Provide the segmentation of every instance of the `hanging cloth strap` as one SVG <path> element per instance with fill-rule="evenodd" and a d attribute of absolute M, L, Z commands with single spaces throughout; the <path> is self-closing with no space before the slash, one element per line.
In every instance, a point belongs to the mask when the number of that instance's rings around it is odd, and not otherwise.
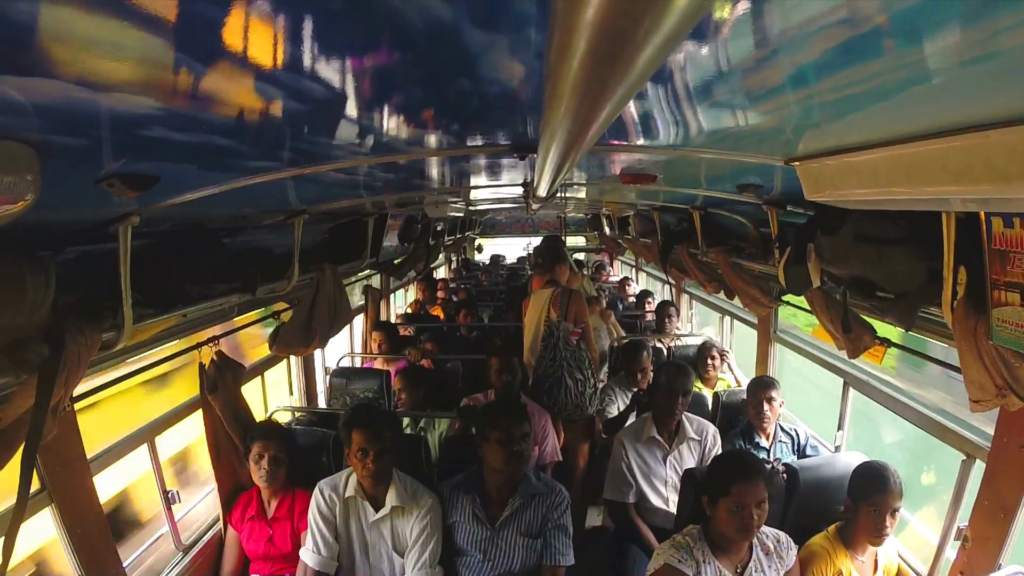
<path fill-rule="evenodd" d="M 531 295 L 524 320 L 524 363 L 526 367 L 528 376 L 532 377 L 533 369 L 536 359 L 539 355 L 543 329 L 548 319 L 551 301 L 555 288 L 543 288 L 534 291 Z"/>

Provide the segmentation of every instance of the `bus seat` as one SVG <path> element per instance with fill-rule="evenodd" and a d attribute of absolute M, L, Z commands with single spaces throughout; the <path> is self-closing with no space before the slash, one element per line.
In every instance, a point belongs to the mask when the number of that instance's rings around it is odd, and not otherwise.
<path fill-rule="evenodd" d="M 686 527 L 704 523 L 708 518 L 702 502 L 703 492 L 700 486 L 707 471 L 706 467 L 691 468 L 684 471 L 681 479 L 674 528 L 677 533 Z M 785 507 L 787 495 L 786 486 L 781 482 L 777 480 L 768 484 L 768 497 L 769 511 L 764 525 L 780 530 L 784 522 Z"/>
<path fill-rule="evenodd" d="M 319 481 L 324 479 L 343 469 L 346 465 L 345 460 L 343 443 L 337 432 L 314 427 L 291 426 L 290 430 L 296 446 L 297 456 L 291 460 L 290 465 L 295 466 L 293 476 L 297 484 L 308 489 L 313 489 Z"/>
<path fill-rule="evenodd" d="M 409 433 L 404 433 L 399 436 L 395 452 L 395 467 L 424 486 L 430 488 L 434 487 L 434 474 L 432 457 L 427 439 L 420 435 Z"/>
<path fill-rule="evenodd" d="M 621 318 L 617 321 L 624 332 L 629 335 L 637 335 L 642 333 L 642 323 L 639 319 L 627 318 Z"/>
<path fill-rule="evenodd" d="M 742 402 L 746 397 L 746 388 L 734 388 L 714 392 L 711 410 L 711 421 L 718 427 L 721 437 L 725 438 L 732 432 L 740 428 L 747 420 L 746 412 Z"/>
<path fill-rule="evenodd" d="M 372 368 L 352 367 L 338 367 L 331 372 L 328 384 L 328 390 L 327 407 L 345 410 L 358 403 L 371 403 L 390 409 L 392 401 L 391 380 L 390 371 Z"/>
<path fill-rule="evenodd" d="M 439 484 L 471 469 L 479 462 L 479 455 L 477 449 L 475 435 L 468 433 L 458 433 L 446 437 L 441 443 L 437 465 L 437 483 Z"/>
<path fill-rule="evenodd" d="M 812 537 L 840 519 L 850 476 L 856 466 L 867 460 L 866 456 L 858 452 L 842 452 L 785 463 L 786 476 L 786 499 L 782 528 L 800 547 Z"/>
<path fill-rule="evenodd" d="M 692 394 L 690 403 L 687 409 L 687 413 L 697 416 L 713 423 L 712 414 L 712 409 L 706 396 L 700 392 Z"/>

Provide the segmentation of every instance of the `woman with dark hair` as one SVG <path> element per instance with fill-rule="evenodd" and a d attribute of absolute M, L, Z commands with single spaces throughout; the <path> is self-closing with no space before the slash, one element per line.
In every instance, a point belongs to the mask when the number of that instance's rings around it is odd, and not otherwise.
<path fill-rule="evenodd" d="M 396 355 L 401 354 L 400 344 L 400 335 L 397 327 L 394 323 L 387 321 L 377 321 L 373 327 L 371 338 L 371 353 L 379 355 Z M 409 365 L 408 360 L 404 358 L 398 359 L 391 359 L 377 358 L 364 363 L 363 367 L 380 369 L 390 371 L 393 379 L 396 372 Z"/>
<path fill-rule="evenodd" d="M 224 576 L 279 574 L 297 574 L 299 565 L 299 550 L 305 541 L 311 493 L 292 485 L 289 478 L 292 451 L 292 439 L 288 430 L 275 420 L 265 420 L 256 424 L 247 437 L 245 458 L 255 487 L 239 496 L 228 515 L 220 574 Z M 249 564 L 247 572 L 242 572 L 246 559 Z"/>
<path fill-rule="evenodd" d="M 763 525 L 768 515 L 768 491 L 769 471 L 757 456 L 744 450 L 729 450 L 715 457 L 709 465 L 702 483 L 703 494 L 702 503 L 709 519 L 703 524 L 691 526 L 661 544 L 654 554 L 647 573 L 652 576 L 800 576 L 796 545 L 785 533 Z"/>
<path fill-rule="evenodd" d="M 868 461 L 857 466 L 852 473 L 849 481 L 842 520 L 810 539 L 799 552 L 804 573 L 813 576 L 896 576 L 910 573 L 901 567 L 897 542 L 891 538 L 900 515 L 903 496 L 903 486 L 900 476 L 893 467 L 883 461 Z"/>
<path fill-rule="evenodd" d="M 695 367 L 698 377 L 696 389 L 704 394 L 710 399 L 715 391 L 745 386 L 747 380 L 737 365 L 731 351 L 722 347 L 716 342 L 712 340 L 706 340 L 700 344 L 696 352 Z"/>

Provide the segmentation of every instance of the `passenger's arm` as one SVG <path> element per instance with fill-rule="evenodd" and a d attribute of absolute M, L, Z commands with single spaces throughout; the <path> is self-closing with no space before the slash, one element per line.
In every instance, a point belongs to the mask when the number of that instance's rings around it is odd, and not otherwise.
<path fill-rule="evenodd" d="M 722 452 L 722 444 L 720 434 L 716 428 L 712 428 L 709 432 L 707 443 L 704 448 L 701 461 L 697 466 L 708 466 L 713 458 Z"/>
<path fill-rule="evenodd" d="M 440 565 L 442 546 L 443 523 L 439 501 L 436 497 L 431 496 L 429 505 L 418 513 L 411 523 L 407 549 L 405 556 L 405 564 L 406 574 L 421 576 L 442 576 L 442 571 Z"/>
<path fill-rule="evenodd" d="M 561 461 L 561 452 L 557 435 L 549 415 L 545 412 L 539 421 L 537 429 L 534 431 L 535 437 L 535 441 L 538 451 L 537 464 L 549 477 L 555 463 Z"/>
<path fill-rule="evenodd" d="M 660 544 L 648 526 L 636 511 L 635 504 L 606 500 L 606 504 L 609 516 L 615 526 L 618 526 L 628 531 L 634 531 L 644 545 L 645 553 L 652 554 Z"/>
<path fill-rule="evenodd" d="M 589 310 L 582 292 L 577 291 L 573 291 L 568 305 L 572 311 L 573 325 L 581 327 L 581 337 L 591 357 L 595 372 L 599 369 L 600 363 L 600 358 L 590 322 L 589 315 Z"/>
<path fill-rule="evenodd" d="M 630 416 L 635 413 L 644 396 L 644 394 L 638 391 L 633 394 L 628 405 L 620 412 L 614 416 L 606 419 L 602 422 L 603 430 L 604 437 L 614 437 L 628 423 Z"/>
<path fill-rule="evenodd" d="M 313 494 L 309 508 L 307 536 L 306 541 L 300 550 L 300 559 L 307 569 L 307 573 L 330 575 L 334 574 L 338 569 L 339 545 L 337 541 L 337 510 L 332 498 L 318 485 Z"/>
<path fill-rule="evenodd" d="M 245 556 L 241 545 L 239 533 L 232 527 L 228 525 L 225 533 L 223 551 L 220 572 L 220 576 L 240 576 L 243 571 Z"/>
<path fill-rule="evenodd" d="M 747 382 L 747 378 L 740 369 L 737 364 L 731 350 L 726 349 L 722 349 L 721 353 L 723 362 L 726 366 L 736 382 L 737 386 L 741 387 L 745 387 Z"/>
<path fill-rule="evenodd" d="M 796 559 L 791 567 L 786 571 L 784 576 L 800 576 L 801 574 L 799 559 Z"/>
<path fill-rule="evenodd" d="M 298 576 L 315 576 L 309 567 L 300 560 L 298 563 L 295 574 Z M 300 534 L 300 548 L 305 545 L 307 533 L 307 531 L 302 531 Z"/>
<path fill-rule="evenodd" d="M 558 498 L 548 513 L 542 535 L 541 566 L 540 573 L 544 575 L 554 575 L 561 576 L 565 574 L 565 567 L 574 565 L 573 534 L 570 500 L 567 493 L 563 491 L 558 491 Z"/>

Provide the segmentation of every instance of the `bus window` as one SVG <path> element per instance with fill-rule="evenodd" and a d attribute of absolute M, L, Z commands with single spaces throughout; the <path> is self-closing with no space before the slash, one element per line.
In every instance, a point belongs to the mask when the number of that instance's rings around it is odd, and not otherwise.
<path fill-rule="evenodd" d="M 757 344 L 757 334 L 756 330 L 734 319 L 726 319 L 732 322 L 732 341 L 731 346 L 733 354 L 740 369 L 743 373 L 751 377 L 757 375 L 756 366 Z"/>
<path fill-rule="evenodd" d="M 820 438 L 830 447 L 834 445 L 837 428 L 843 385 L 842 378 L 820 367 L 784 346 L 779 345 L 777 351 L 776 370 L 774 376 L 781 382 L 786 403 L 786 411 L 790 413 Z"/>
<path fill-rule="evenodd" d="M 902 518 L 896 530 L 897 539 L 904 549 L 916 559 L 919 566 L 927 566 L 932 560 L 952 494 L 963 455 L 855 390 L 851 392 L 851 412 L 846 434 L 846 450 L 862 452 L 872 458 L 886 461 L 897 469 L 903 481 L 904 493 Z"/>
<path fill-rule="evenodd" d="M 148 446 L 142 445 L 95 476 L 93 481 L 123 563 L 129 576 L 136 574 L 145 574 L 162 571 L 177 555 L 163 512 L 160 494 L 153 472 Z"/>
<path fill-rule="evenodd" d="M 19 449 L 5 467 L 0 472 L 0 510 L 4 510 L 12 506 L 15 502 L 20 471 L 20 467 L 22 448 Z M 40 489 L 40 484 L 37 470 L 34 471 L 32 484 L 30 492 L 33 493 Z"/>
<path fill-rule="evenodd" d="M 260 378 L 256 378 L 241 387 L 242 394 L 254 416 L 258 420 L 263 419 L 267 413 L 264 390 Z"/>
<path fill-rule="evenodd" d="M 219 503 L 204 429 L 202 411 L 197 411 L 155 438 L 167 490 L 178 490 L 180 503 L 173 506 L 176 522 L 183 542 L 188 543 L 202 532 L 205 527 L 219 514 Z"/>
<path fill-rule="evenodd" d="M 692 329 L 694 333 L 699 333 L 714 339 L 720 343 L 722 342 L 722 331 L 721 329 L 722 315 L 698 303 L 695 305 Z"/>
<path fill-rule="evenodd" d="M 11 576 L 23 576 L 38 574 L 70 574 L 75 573 L 57 532 L 54 520 L 52 506 L 49 506 L 24 521 L 15 544 L 8 573 Z M 5 538 L 0 537 L 0 546 Z"/>
<path fill-rule="evenodd" d="M 299 405 L 299 399 L 292 388 L 289 369 L 290 359 L 286 359 L 265 372 L 263 376 L 263 382 L 266 392 L 267 414 L 278 407 Z"/>

